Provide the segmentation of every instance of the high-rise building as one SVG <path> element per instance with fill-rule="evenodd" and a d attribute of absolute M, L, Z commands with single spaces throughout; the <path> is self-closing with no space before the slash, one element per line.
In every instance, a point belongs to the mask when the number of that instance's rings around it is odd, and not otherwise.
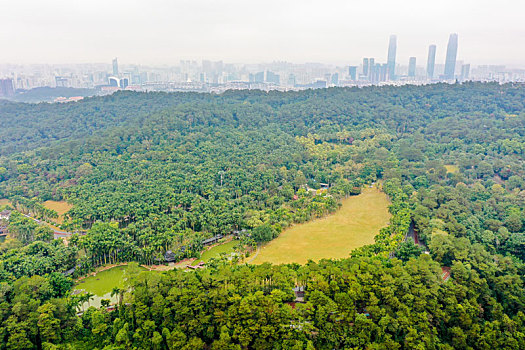
<path fill-rule="evenodd" d="M 376 74 L 375 73 L 375 60 L 374 58 L 370 58 L 368 59 L 369 65 L 369 78 L 373 77 L 372 76 L 372 73 Z"/>
<path fill-rule="evenodd" d="M 350 79 L 354 81 L 357 80 L 357 66 L 349 66 L 349 73 Z"/>
<path fill-rule="evenodd" d="M 266 78 L 266 82 L 276 84 L 274 85 L 279 85 L 280 83 L 280 77 L 279 75 L 274 73 L 270 71 L 267 71 Z"/>
<path fill-rule="evenodd" d="M 379 81 L 383 81 L 381 82 L 387 81 L 388 69 L 388 64 L 381 64 L 380 67 L 380 72 Z"/>
<path fill-rule="evenodd" d="M 289 73 L 288 80 L 288 85 L 293 86 L 297 85 L 296 84 L 296 79 L 295 74 L 291 73 L 290 75 Z"/>
<path fill-rule="evenodd" d="M 254 75 L 254 82 L 257 83 L 264 83 L 264 79 L 265 73 L 264 71 L 260 72 L 259 72 Z"/>
<path fill-rule="evenodd" d="M 373 83 L 377 83 L 379 82 L 386 81 L 388 69 L 388 65 L 386 64 L 381 64 L 379 63 L 375 64 L 375 59 L 371 58 L 370 57 L 369 62 L 373 62 L 374 64 L 370 64 L 369 71 L 369 81 Z"/>
<path fill-rule="evenodd" d="M 120 80 L 120 87 L 124 89 L 128 86 L 129 86 L 129 78 L 123 78 L 121 79 Z"/>
<path fill-rule="evenodd" d="M 369 74 L 368 79 L 371 83 L 375 83 L 378 82 L 379 78 L 378 77 L 378 70 L 375 64 L 370 64 L 369 70 Z"/>
<path fill-rule="evenodd" d="M 408 77 L 415 77 L 416 73 L 416 57 L 410 57 L 409 60 L 408 73 Z"/>
<path fill-rule="evenodd" d="M 6 97 L 13 96 L 14 94 L 13 80 L 11 78 L 8 78 L 4 79 L 0 79 L 0 97 Z"/>
<path fill-rule="evenodd" d="M 56 75 L 55 80 L 56 87 L 68 87 L 68 79 L 67 77 L 57 76 Z"/>
<path fill-rule="evenodd" d="M 436 45 L 430 45 L 429 47 L 427 63 L 427 78 L 432 79 L 434 75 L 435 61 L 436 49 Z"/>
<path fill-rule="evenodd" d="M 457 57 L 458 39 L 458 34 L 454 33 L 450 35 L 447 47 L 446 59 L 445 64 L 445 70 L 444 75 L 445 79 L 453 79 L 454 77 L 456 62 Z"/>
<path fill-rule="evenodd" d="M 467 80 L 469 78 L 470 70 L 470 64 L 463 64 L 461 68 L 461 80 Z"/>
<path fill-rule="evenodd" d="M 113 70 L 113 74 L 114 76 L 118 76 L 119 74 L 118 66 L 118 62 L 117 58 L 114 58 L 112 62 Z"/>
<path fill-rule="evenodd" d="M 396 35 L 391 35 L 389 40 L 388 55 L 387 59 L 388 79 L 391 80 L 395 80 L 395 67 L 397 43 L 397 39 Z"/>
<path fill-rule="evenodd" d="M 365 76 L 368 76 L 369 74 L 369 59 L 367 58 L 363 58 L 363 70 L 362 74 Z"/>
<path fill-rule="evenodd" d="M 339 77 L 338 73 L 335 73 L 331 75 L 331 84 L 334 85 L 338 85 L 339 81 Z"/>
<path fill-rule="evenodd" d="M 148 73 L 146 72 L 141 72 L 140 75 L 140 80 L 142 84 L 143 82 L 143 84 L 148 82 L 149 81 L 148 77 Z"/>

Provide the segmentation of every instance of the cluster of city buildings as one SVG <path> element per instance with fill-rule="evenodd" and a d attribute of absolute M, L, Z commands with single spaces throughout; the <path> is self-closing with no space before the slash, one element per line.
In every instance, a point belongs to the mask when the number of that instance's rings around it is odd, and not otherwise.
<path fill-rule="evenodd" d="M 424 84 L 436 82 L 452 82 L 469 80 L 507 82 L 525 81 L 525 69 L 510 69 L 503 66 L 481 66 L 473 67 L 457 59 L 458 45 L 458 34 L 451 34 L 447 46 L 445 63 L 441 64 L 436 62 L 436 45 L 429 46 L 426 64 L 419 66 L 416 57 L 410 57 L 406 64 L 400 64 L 397 60 L 397 39 L 395 35 L 390 36 L 386 63 L 381 63 L 373 57 L 363 58 L 361 65 L 336 66 L 317 63 L 294 64 L 287 62 L 275 62 L 264 64 L 235 64 L 205 60 L 201 62 L 186 60 L 180 61 L 178 66 L 157 66 L 127 65 L 120 67 L 117 58 L 113 59 L 112 64 L 42 65 L 0 65 L 0 97 L 10 97 L 20 92 L 39 87 L 52 87 L 93 89 L 99 94 L 107 94 L 121 89 L 144 91 L 184 91 L 219 92 L 235 89 L 290 90 L 339 86 L 362 86 L 380 84 Z"/>
<path fill-rule="evenodd" d="M 349 66 L 349 74 L 352 80 L 367 81 L 371 83 L 394 82 L 409 82 L 413 83 L 420 82 L 455 81 L 464 81 L 470 79 L 470 64 L 464 64 L 457 61 L 458 39 L 458 35 L 454 33 L 450 35 L 447 47 L 445 65 L 436 65 L 436 45 L 430 45 L 425 69 L 418 70 L 417 61 L 416 57 L 409 57 L 408 66 L 400 67 L 396 63 L 397 41 L 396 35 L 390 35 L 387 57 L 387 62 L 382 64 L 375 61 L 375 58 L 364 58 L 359 76 L 357 74 L 359 67 L 355 66 Z M 483 77 L 478 77 L 478 79 L 494 79 L 494 76 L 489 76 Z"/>

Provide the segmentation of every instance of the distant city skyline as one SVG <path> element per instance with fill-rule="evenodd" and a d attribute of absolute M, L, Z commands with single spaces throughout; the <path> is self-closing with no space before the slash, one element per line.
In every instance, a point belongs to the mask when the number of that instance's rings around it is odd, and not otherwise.
<path fill-rule="evenodd" d="M 117 57 L 105 63 L 73 64 L 54 64 L 18 65 L 0 64 L 0 98 L 19 98 L 29 90 L 42 87 L 57 88 L 75 88 L 92 89 L 87 94 L 108 94 L 122 89 L 138 91 L 192 91 L 220 93 L 230 89 L 291 90 L 299 90 L 311 88 L 341 87 L 381 85 L 429 84 L 439 82 L 491 81 L 500 83 L 515 82 L 525 82 L 525 69 L 510 68 L 504 65 L 474 65 L 471 71 L 471 64 L 462 60 L 456 60 L 455 53 L 458 49 L 457 35 L 451 34 L 447 50 L 450 59 L 444 63 L 435 63 L 436 45 L 430 45 L 426 65 L 417 65 L 417 57 L 411 56 L 408 62 L 395 62 L 395 76 L 390 78 L 389 68 L 393 66 L 395 42 L 395 36 L 391 36 L 388 48 L 390 59 L 390 65 L 378 60 L 374 57 L 363 57 L 362 64 L 337 66 L 318 63 L 296 64 L 284 61 L 256 64 L 234 64 L 230 62 L 205 60 L 182 60 L 171 66 L 154 66 L 126 64 L 120 66 Z M 59 102 L 77 101 L 82 96 L 73 96 L 69 98 L 59 96 L 55 100 Z"/>
<path fill-rule="evenodd" d="M 401 3 L 383 0 L 373 0 L 366 2 L 352 2 L 341 0 L 311 1 L 290 0 L 285 2 L 273 0 L 240 1 L 184 0 L 172 2 L 162 0 L 142 1 L 108 1 L 22 0 L 5 4 L 0 13 L 0 63 L 23 64 L 35 63 L 56 64 L 79 63 L 102 63 L 117 57 L 120 64 L 173 65 L 182 60 L 220 60 L 237 63 L 254 63 L 284 61 L 297 63 L 314 62 L 344 65 L 358 65 L 364 57 L 374 57 L 377 62 L 387 62 L 388 36 L 394 33 L 397 37 L 396 62 L 408 62 L 409 57 L 416 57 L 419 63 L 427 60 L 429 44 L 437 45 L 436 64 L 444 61 L 449 33 L 458 33 L 462 39 L 456 58 L 475 65 L 502 64 L 513 67 L 525 67 L 525 46 L 520 44 L 525 36 L 522 15 L 525 11 L 525 3 L 509 0 L 501 0 L 497 3 L 486 0 L 443 1 L 439 3 L 427 1 L 406 0 Z"/>
<path fill-rule="evenodd" d="M 401 64 L 397 60 L 397 35 L 391 34 L 389 38 L 386 63 L 374 57 L 363 57 L 361 65 L 341 65 L 337 66 L 317 63 L 296 64 L 284 61 L 255 64 L 236 64 L 231 62 L 204 60 L 180 60 L 178 65 L 164 66 L 124 65 L 120 70 L 117 56 L 112 59 L 109 73 L 107 63 L 99 64 L 45 65 L 18 65 L 0 64 L 0 77 L 4 77 L 1 81 L 0 97 L 10 97 L 36 87 L 82 88 L 95 89 L 102 94 L 110 93 L 123 89 L 141 91 L 184 91 L 219 92 L 231 89 L 244 89 L 281 90 L 346 86 L 360 86 L 390 84 L 396 85 L 444 82 L 452 83 L 470 81 L 525 82 L 525 69 L 510 68 L 503 65 L 475 65 L 471 76 L 471 64 L 457 59 L 458 45 L 458 33 L 450 33 L 446 49 L 446 58 L 444 63 L 435 63 L 437 45 L 429 45 L 426 67 L 417 66 L 417 56 L 409 57 L 408 65 Z"/>

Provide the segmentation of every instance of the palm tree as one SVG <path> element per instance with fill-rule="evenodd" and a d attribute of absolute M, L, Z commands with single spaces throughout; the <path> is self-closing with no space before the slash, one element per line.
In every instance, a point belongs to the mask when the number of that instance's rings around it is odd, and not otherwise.
<path fill-rule="evenodd" d="M 88 308 L 90 306 L 90 302 L 93 298 L 95 295 L 93 293 L 87 292 L 83 295 L 85 295 L 85 298 L 88 304 Z"/>
<path fill-rule="evenodd" d="M 79 304 L 82 308 L 82 311 L 86 311 L 84 309 L 84 303 L 87 302 L 88 302 L 88 297 L 87 293 L 83 293 L 83 294 L 78 295 L 77 299 Z"/>
<path fill-rule="evenodd" d="M 76 312 L 82 306 L 83 302 L 83 296 L 81 295 L 70 295 L 69 299 L 70 303 L 75 310 Z"/>
<path fill-rule="evenodd" d="M 120 305 L 121 294 L 122 290 L 120 288 L 116 287 L 114 287 L 111 292 L 111 297 L 117 296 L 117 303 Z"/>

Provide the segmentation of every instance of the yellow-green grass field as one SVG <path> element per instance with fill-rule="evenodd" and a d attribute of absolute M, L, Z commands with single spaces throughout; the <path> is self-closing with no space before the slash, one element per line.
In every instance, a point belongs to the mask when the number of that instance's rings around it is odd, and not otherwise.
<path fill-rule="evenodd" d="M 83 310 L 90 306 L 100 307 L 102 299 L 109 299 L 112 303 L 116 303 L 117 299 L 117 296 L 112 296 L 111 292 L 114 287 L 123 288 L 125 287 L 125 283 L 126 271 L 129 269 L 127 265 L 121 265 L 123 266 L 118 266 L 105 270 L 99 272 L 92 276 L 87 277 L 77 282 L 74 288 L 77 292 L 88 292 L 94 294 L 94 296 L 90 303 L 84 303 Z M 146 271 L 143 267 L 137 267 L 137 272 Z"/>
<path fill-rule="evenodd" d="M 7 199 L 2 198 L 1 200 L 0 198 L 0 207 L 7 205 L 11 205 L 11 202 Z"/>
<path fill-rule="evenodd" d="M 324 258 L 338 259 L 348 257 L 351 250 L 365 245 L 374 243 L 374 238 L 381 228 L 388 225 L 390 217 L 388 210 L 389 201 L 386 195 L 377 188 L 365 188 L 360 195 L 347 198 L 342 201 L 342 207 L 334 214 L 307 223 L 294 226 L 282 232 L 280 236 L 261 248 L 257 256 L 253 259 L 252 263 L 257 264 L 268 262 L 275 264 L 288 263 L 297 263 L 304 264 L 309 260 L 318 261 Z"/>
<path fill-rule="evenodd" d="M 64 201 L 56 201 L 48 200 L 43 203 L 44 206 L 49 209 L 55 210 L 59 215 L 59 216 L 56 220 L 59 224 L 63 224 L 64 219 L 63 215 L 73 207 L 72 205 Z"/>
<path fill-rule="evenodd" d="M 459 170 L 458 166 L 454 165 L 444 165 L 444 166 L 446 169 L 447 173 L 458 173 L 459 171 Z"/>
<path fill-rule="evenodd" d="M 220 258 L 221 253 L 230 254 L 234 252 L 234 248 L 238 241 L 233 240 L 228 242 L 217 245 L 203 252 L 200 258 L 192 262 L 193 266 L 198 264 L 200 262 L 208 262 L 212 258 Z"/>

